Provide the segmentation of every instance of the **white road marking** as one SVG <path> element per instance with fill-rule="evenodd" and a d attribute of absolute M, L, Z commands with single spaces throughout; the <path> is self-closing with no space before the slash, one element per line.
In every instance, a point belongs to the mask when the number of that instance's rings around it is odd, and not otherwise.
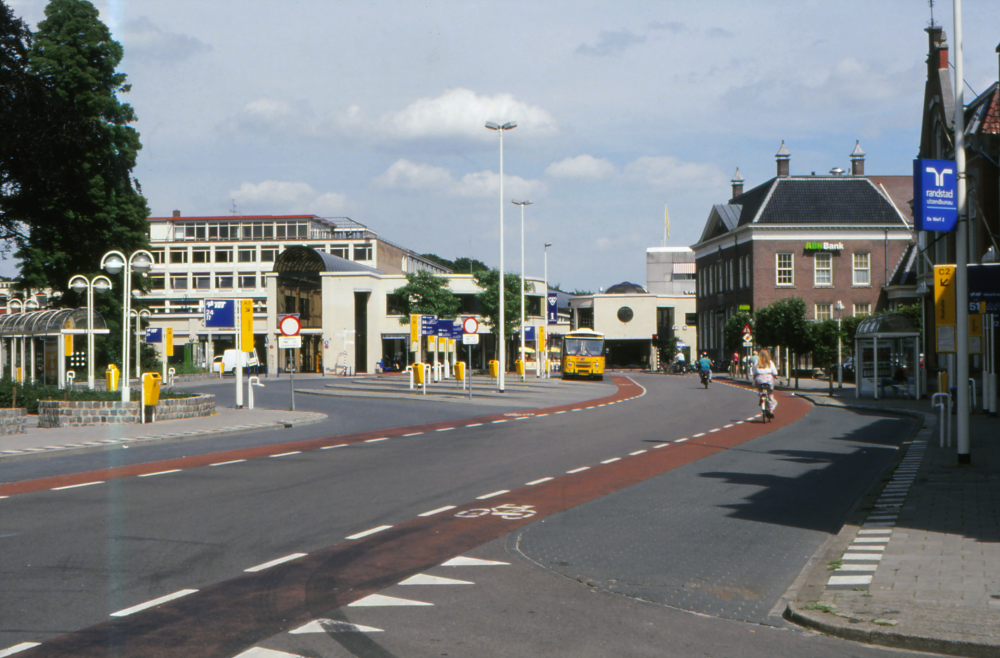
<path fill-rule="evenodd" d="M 874 564 L 844 564 L 837 568 L 836 571 L 857 572 L 875 572 L 878 566 Z"/>
<path fill-rule="evenodd" d="M 325 450 L 343 447 L 344 447 L 348 444 L 336 444 L 338 445 L 326 446 L 320 448 L 321 450 Z"/>
<path fill-rule="evenodd" d="M 268 457 L 280 457 L 298 454 L 301 454 L 301 451 L 293 451 L 289 452 L 271 455 Z"/>
<path fill-rule="evenodd" d="M 860 575 L 856 576 L 831 576 L 828 582 L 828 585 L 839 585 L 854 586 L 867 585 L 871 583 L 873 576 L 869 575 Z"/>
<path fill-rule="evenodd" d="M 261 564 L 244 570 L 246 572 L 252 573 L 262 571 L 274 566 L 294 560 L 307 555 L 306 553 L 296 553 Z"/>
<path fill-rule="evenodd" d="M 566 413 L 566 411 L 564 410 L 560 411 L 555 412 L 556 415 Z"/>
<path fill-rule="evenodd" d="M 396 606 L 432 606 L 432 603 L 423 602 L 376 594 L 363 598 L 347 605 L 347 607 L 373 607 Z"/>
<path fill-rule="evenodd" d="M 748 421 L 753 421 L 759 416 L 755 416 L 745 419 Z"/>
<path fill-rule="evenodd" d="M 414 433 L 404 434 L 403 437 L 408 437 L 415 436 L 423 434 L 423 432 L 416 432 Z"/>
<path fill-rule="evenodd" d="M 293 654 L 259 647 L 254 647 L 237 655 L 233 658 L 305 658 L 297 654 Z"/>
<path fill-rule="evenodd" d="M 550 414 L 546 413 L 544 414 L 536 414 L 536 418 L 544 417 Z"/>
<path fill-rule="evenodd" d="M 708 431 L 710 432 L 708 433 L 714 433 L 720 431 L 720 428 L 716 428 Z"/>
<path fill-rule="evenodd" d="M 469 424 L 465 426 L 467 427 L 477 427 L 482 426 L 482 423 L 473 423 L 475 424 Z"/>
<path fill-rule="evenodd" d="M 346 539 L 351 540 L 362 538 L 382 531 L 388 529 L 392 527 L 391 525 L 385 525 L 374 528 L 346 537 Z"/>
<path fill-rule="evenodd" d="M 873 543 L 884 544 L 889 541 L 889 537 L 887 536 L 883 538 L 881 537 L 856 537 L 853 543 Z"/>
<path fill-rule="evenodd" d="M 465 566 L 509 566 L 509 563 L 461 556 L 460 556 L 451 559 L 441 564 L 440 566 L 450 567 Z"/>
<path fill-rule="evenodd" d="M 379 437 L 381 438 L 376 438 L 363 441 L 369 443 L 374 442 L 378 442 L 388 440 L 388 437 Z"/>
<path fill-rule="evenodd" d="M 654 448 L 652 449 L 657 449 L 667 447 L 672 444 L 668 443 L 662 443 L 652 447 Z"/>
<path fill-rule="evenodd" d="M 110 616 L 115 617 L 124 617 L 159 605 L 185 596 L 199 591 L 195 589 L 185 589 L 173 593 L 141 604 L 112 613 Z"/>
<path fill-rule="evenodd" d="M 442 428 L 435 430 L 438 432 L 450 431 L 456 429 L 453 427 L 448 427 L 446 428 Z"/>
<path fill-rule="evenodd" d="M 602 461 L 601 460 L 601 464 L 607 464 L 615 462 L 620 460 L 621 458 L 619 457 L 615 457 L 617 458 L 612 458 Z"/>
<path fill-rule="evenodd" d="M 143 474 L 139 474 L 138 477 L 148 477 L 165 474 L 179 472 L 183 469 L 173 469 L 169 470 Z"/>
<path fill-rule="evenodd" d="M 493 423 L 491 424 L 496 424 L 505 423 L 508 421 L 506 420 L 496 420 L 491 422 Z"/>
<path fill-rule="evenodd" d="M 736 425 L 741 424 L 742 424 L 746 421 L 739 421 L 735 423 Z"/>
<path fill-rule="evenodd" d="M 849 555 L 846 555 L 841 559 L 855 561 L 880 561 L 882 557 L 882 553 L 854 553 Z"/>
<path fill-rule="evenodd" d="M 690 439 L 686 438 L 683 438 L 675 440 L 675 443 L 679 443 L 688 441 Z M 703 436 L 703 434 L 699 434 L 701 435 L 695 435 L 695 439 L 696 438 L 699 436 Z"/>
<path fill-rule="evenodd" d="M 881 534 L 890 535 L 893 531 L 889 530 L 861 529 L 858 534 L 863 535 L 870 535 Z"/>
<path fill-rule="evenodd" d="M 4 658 L 36 646 L 40 646 L 40 643 L 32 642 L 24 642 L 0 651 L 0 658 Z"/>
<path fill-rule="evenodd" d="M 213 467 L 218 466 L 227 465 L 244 462 L 247 460 L 245 459 L 238 459 L 229 461 L 210 464 L 209 466 Z"/>
<path fill-rule="evenodd" d="M 579 468 L 567 471 L 567 474 L 573 474 L 581 472 L 587 470 L 591 467 L 585 466 Z"/>
<path fill-rule="evenodd" d="M 639 450 L 628 454 L 631 456 L 635 456 L 647 452 L 646 450 Z"/>
<path fill-rule="evenodd" d="M 105 481 L 94 481 L 90 482 L 84 483 L 53 488 L 52 491 L 57 491 L 76 488 L 89 486 L 103 483 Z"/>
<path fill-rule="evenodd" d="M 724 425 L 723 429 L 724 428 L 730 428 L 734 426 L 734 424 L 727 424 L 729 425 Z"/>
<path fill-rule="evenodd" d="M 552 477 L 546 477 L 530 482 L 526 483 L 526 486 L 531 486 L 546 482 L 555 479 Z"/>
<path fill-rule="evenodd" d="M 847 551 L 884 551 L 886 547 L 882 546 L 876 546 L 864 544 L 859 545 L 851 545 L 847 547 Z"/>
<path fill-rule="evenodd" d="M 509 490 L 501 490 L 494 492 L 480 496 L 475 499 L 482 500 L 490 498 L 504 494 L 509 493 Z"/>
<path fill-rule="evenodd" d="M 364 633 L 383 632 L 382 629 L 336 620 L 326 619 L 318 619 L 294 630 L 289 631 L 289 634 L 320 633 L 325 633 L 360 632 Z"/>
<path fill-rule="evenodd" d="M 453 509 L 455 509 L 455 506 L 449 505 L 433 510 L 419 514 L 417 515 L 420 517 L 426 517 L 446 511 Z"/>
<path fill-rule="evenodd" d="M 697 438 L 705 435 L 707 433 L 699 433 L 693 435 L 693 438 Z"/>
<path fill-rule="evenodd" d="M 473 585 L 473 582 L 434 576 L 423 574 L 418 574 L 398 583 L 398 585 Z"/>

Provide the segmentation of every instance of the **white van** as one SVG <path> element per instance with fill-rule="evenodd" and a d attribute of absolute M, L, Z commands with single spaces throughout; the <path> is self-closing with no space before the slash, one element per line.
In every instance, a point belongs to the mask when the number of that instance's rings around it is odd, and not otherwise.
<path fill-rule="evenodd" d="M 259 367 L 260 363 L 257 354 L 256 350 L 249 352 L 240 352 L 234 349 L 226 349 L 222 356 L 215 357 L 213 364 L 213 371 L 217 373 L 224 373 L 235 374 L 238 355 L 241 355 L 240 361 L 242 366 L 246 369 Z"/>

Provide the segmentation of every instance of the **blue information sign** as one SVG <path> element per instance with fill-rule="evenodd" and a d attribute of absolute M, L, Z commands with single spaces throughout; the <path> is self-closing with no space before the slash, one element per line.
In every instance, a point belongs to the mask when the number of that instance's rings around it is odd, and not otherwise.
<path fill-rule="evenodd" d="M 968 264 L 968 300 L 970 312 L 975 313 L 979 312 L 979 303 L 985 303 L 985 312 L 994 315 L 994 327 L 1000 326 L 1000 264 Z"/>
<path fill-rule="evenodd" d="M 914 201 L 914 220 L 916 230 L 935 231 L 953 231 L 957 223 L 958 213 L 957 168 L 956 163 L 952 161 L 917 159 L 913 162 Z"/>
<path fill-rule="evenodd" d="M 145 342 L 149 344 L 156 343 L 163 343 L 163 332 L 162 328 L 146 328 L 145 333 Z"/>
<path fill-rule="evenodd" d="M 207 328 L 224 329 L 235 329 L 236 307 L 236 300 L 230 299 L 215 300 L 205 299 L 204 321 Z"/>
<path fill-rule="evenodd" d="M 437 334 L 437 317 L 433 315 L 421 315 L 421 336 L 431 336 Z"/>
<path fill-rule="evenodd" d="M 554 325 L 558 323 L 557 293 L 553 292 L 548 292 L 547 317 L 547 324 Z"/>
<path fill-rule="evenodd" d="M 532 341 L 536 339 L 536 334 L 535 327 L 530 325 L 526 325 L 528 326 L 524 326 L 524 337 L 526 341 Z"/>

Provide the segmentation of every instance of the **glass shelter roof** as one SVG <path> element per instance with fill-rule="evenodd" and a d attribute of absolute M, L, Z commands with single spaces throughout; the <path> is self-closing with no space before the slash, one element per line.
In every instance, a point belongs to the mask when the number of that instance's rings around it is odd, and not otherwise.
<path fill-rule="evenodd" d="M 8 314 L 0 316 L 0 336 L 46 336 L 85 332 L 87 328 L 87 308 L 77 308 L 75 309 L 57 309 Z M 94 333 L 109 333 L 105 320 L 99 312 L 94 311 L 93 316 Z"/>

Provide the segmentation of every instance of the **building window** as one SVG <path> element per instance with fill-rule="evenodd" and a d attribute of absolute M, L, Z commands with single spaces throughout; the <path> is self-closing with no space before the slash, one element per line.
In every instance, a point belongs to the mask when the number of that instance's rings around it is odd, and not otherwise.
<path fill-rule="evenodd" d="M 853 256 L 853 285 L 858 286 L 870 286 L 871 282 L 870 277 L 870 254 L 866 253 L 855 253 Z"/>
<path fill-rule="evenodd" d="M 154 274 L 150 276 L 151 285 L 151 289 L 155 291 L 156 290 L 163 291 L 165 283 L 164 278 L 165 276 L 161 275 Z"/>
<path fill-rule="evenodd" d="M 169 253 L 170 259 L 170 264 L 186 264 L 188 261 L 188 254 L 187 249 L 179 249 L 175 250 L 171 249 Z"/>
<path fill-rule="evenodd" d="M 256 249 L 238 249 L 238 262 L 243 263 L 249 263 L 256 262 Z"/>
<path fill-rule="evenodd" d="M 793 267 L 793 254 L 787 253 L 776 254 L 776 281 L 778 286 L 790 286 L 794 285 Z"/>
<path fill-rule="evenodd" d="M 815 317 L 816 321 L 832 320 L 832 305 L 828 303 L 825 304 L 816 304 L 815 309 Z"/>
<path fill-rule="evenodd" d="M 252 289 L 257 287 L 257 276 L 256 272 L 239 272 L 239 287 L 243 289 Z"/>
<path fill-rule="evenodd" d="M 153 257 L 153 262 L 156 264 L 164 264 L 165 260 L 165 254 L 164 250 L 160 249 L 161 250 L 151 250 Z"/>
<path fill-rule="evenodd" d="M 815 269 L 814 282 L 815 286 L 832 286 L 832 253 L 820 252 L 815 254 L 814 259 L 814 265 Z"/>
<path fill-rule="evenodd" d="M 744 256 L 745 263 L 746 277 L 745 288 L 748 289 L 751 287 L 751 259 L 750 255 Z"/>
<path fill-rule="evenodd" d="M 215 263 L 229 263 L 233 262 L 233 250 L 226 248 L 215 248 Z"/>
<path fill-rule="evenodd" d="M 371 246 L 365 245 L 356 245 L 353 249 L 353 260 L 358 261 L 370 261 L 372 258 L 372 251 Z"/>
<path fill-rule="evenodd" d="M 346 259 L 348 258 L 348 245 L 335 245 L 330 248 L 329 253 L 335 256 Z"/>
<path fill-rule="evenodd" d="M 211 274 L 207 272 L 202 273 L 195 273 L 192 275 L 193 281 L 193 289 L 198 290 L 210 290 L 211 286 Z"/>
<path fill-rule="evenodd" d="M 860 304 L 853 304 L 854 314 L 855 317 L 863 317 L 871 315 L 871 307 L 870 303 L 864 303 Z"/>
<path fill-rule="evenodd" d="M 268 248 L 261 248 L 261 262 L 274 262 L 278 253 L 278 249 Z"/>
<path fill-rule="evenodd" d="M 204 249 L 198 248 L 192 249 L 192 263 L 208 263 L 210 250 L 206 248 Z"/>
<path fill-rule="evenodd" d="M 233 289 L 233 272 L 216 272 L 216 289 L 222 290 L 223 289 Z"/>
<path fill-rule="evenodd" d="M 386 295 L 386 315 L 391 316 L 399 316 L 403 314 L 403 306 L 401 305 L 399 300 L 393 292 Z"/>
<path fill-rule="evenodd" d="M 172 275 L 170 278 L 170 283 L 171 289 L 176 291 L 188 289 L 188 278 L 186 274 L 181 275 Z"/>

